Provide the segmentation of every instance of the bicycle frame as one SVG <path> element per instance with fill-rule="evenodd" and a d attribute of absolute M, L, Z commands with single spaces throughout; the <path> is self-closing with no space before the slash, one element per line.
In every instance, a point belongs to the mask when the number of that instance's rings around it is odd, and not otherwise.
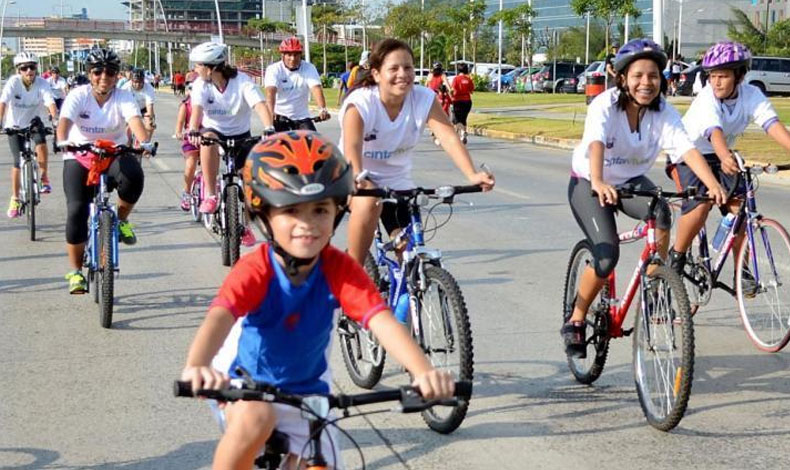
<path fill-rule="evenodd" d="M 112 262 L 113 270 L 119 272 L 119 253 L 118 220 L 116 206 L 109 201 L 110 195 L 107 186 L 107 179 L 106 174 L 102 173 L 100 177 L 100 181 L 96 190 L 96 194 L 90 205 L 89 230 L 89 248 L 86 252 L 89 254 L 88 267 L 93 271 L 98 271 L 100 256 L 98 239 L 100 235 L 99 228 L 101 214 L 106 211 L 110 211 L 112 215 Z"/>
<path fill-rule="evenodd" d="M 622 327 L 630 307 L 638 288 L 645 283 L 646 268 L 650 261 L 656 257 L 657 247 L 655 236 L 655 219 L 648 219 L 645 224 L 640 224 L 631 231 L 619 234 L 620 243 L 647 238 L 646 243 L 641 253 L 639 260 L 627 286 L 625 296 L 618 301 L 616 294 L 616 274 L 613 270 L 607 279 L 609 291 L 609 314 L 610 318 L 608 335 L 613 338 L 625 336 L 630 333 L 625 331 Z M 644 298 L 642 308 L 645 309 Z"/>
<path fill-rule="evenodd" d="M 749 244 L 749 254 L 752 266 L 752 274 L 759 286 L 760 275 L 758 267 L 755 246 L 754 220 L 758 220 L 762 217 L 757 210 L 756 203 L 754 179 L 750 170 L 739 161 L 741 168 L 741 174 L 744 179 L 746 188 L 746 198 L 742 202 L 732 226 L 727 234 L 720 251 L 714 263 L 709 249 L 706 228 L 702 228 L 697 236 L 699 244 L 700 261 L 711 275 L 712 288 L 720 288 L 732 295 L 736 295 L 735 286 L 731 287 L 718 280 L 722 272 L 727 258 L 734 246 L 735 241 L 742 229 L 743 224 L 746 223 L 745 228 L 746 239 L 744 241 Z M 774 275 L 777 274 L 769 241 L 766 234 L 761 233 L 764 242 Z M 694 282 L 694 280 L 686 276 L 687 281 Z"/>

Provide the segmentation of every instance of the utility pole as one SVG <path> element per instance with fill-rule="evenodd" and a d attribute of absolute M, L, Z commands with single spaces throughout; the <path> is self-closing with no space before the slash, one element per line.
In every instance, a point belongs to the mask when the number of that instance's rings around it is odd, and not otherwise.
<path fill-rule="evenodd" d="M 658 44 L 663 46 L 663 0 L 653 0 L 653 41 Z"/>

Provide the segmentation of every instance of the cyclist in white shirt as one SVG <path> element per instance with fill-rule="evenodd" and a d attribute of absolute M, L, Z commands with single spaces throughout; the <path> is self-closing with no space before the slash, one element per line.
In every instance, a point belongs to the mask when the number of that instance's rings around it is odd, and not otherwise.
<path fill-rule="evenodd" d="M 145 71 L 142 69 L 135 69 L 131 75 L 131 79 L 118 88 L 129 91 L 133 94 L 140 112 L 143 117 L 143 121 L 148 134 L 149 141 L 155 128 L 155 113 L 154 109 L 155 95 L 155 91 L 152 85 L 145 80 Z"/>
<path fill-rule="evenodd" d="M 27 52 L 20 52 L 12 59 L 18 73 L 10 77 L 6 83 L 0 95 L 0 120 L 4 128 L 27 128 L 35 117 L 40 117 L 42 106 L 46 106 L 52 119 L 57 117 L 57 109 L 47 81 L 37 75 L 37 58 L 34 54 Z M 12 194 L 7 212 L 9 218 L 19 217 L 20 204 L 18 200 L 20 184 L 20 151 L 24 146 L 24 142 L 21 136 L 15 135 L 8 138 L 13 163 L 11 173 L 11 186 Z M 42 193 L 51 193 L 51 185 L 49 180 L 47 160 L 48 156 L 45 134 L 41 132 L 33 135 L 33 139 L 41 176 Z"/>
<path fill-rule="evenodd" d="M 582 141 L 573 152 L 571 176 L 568 191 L 568 197 L 574 217 L 593 247 L 594 262 L 583 273 L 571 318 L 561 329 L 567 355 L 586 357 L 586 316 L 589 306 L 616 265 L 619 257 L 619 242 L 614 213 L 620 211 L 633 218 L 642 219 L 647 216 L 648 202 L 643 196 L 622 200 L 618 199 L 617 186 L 628 183 L 639 189 L 651 189 L 656 187 L 646 175 L 662 150 L 668 150 L 675 161 L 683 160 L 711 189 L 710 195 L 721 205 L 726 196 L 704 159 L 688 137 L 677 112 L 662 96 L 668 87 L 662 72 L 668 60 L 660 46 L 648 39 L 635 39 L 624 45 L 617 53 L 614 63 L 616 85 L 594 99 L 588 109 Z M 672 213 L 664 200 L 657 206 L 656 235 L 659 253 L 666 258 Z"/>
<path fill-rule="evenodd" d="M 98 139 L 110 140 L 117 145 L 126 143 L 126 129 L 127 125 L 141 142 L 142 149 L 151 149 L 134 97 L 130 92 L 115 88 L 120 67 L 120 60 L 114 51 L 104 49 L 93 49 L 85 62 L 91 81 L 90 85 L 76 88 L 66 97 L 57 130 L 58 142 L 76 144 L 91 143 Z M 65 152 L 64 156 L 63 181 L 67 204 L 66 238 L 68 259 L 72 269 L 66 276 L 71 294 L 81 294 L 86 292 L 87 286 L 82 270 L 84 249 L 88 236 L 87 220 L 94 187 L 85 184 L 92 164 L 92 154 Z M 121 242 L 130 245 L 136 243 L 137 239 L 128 217 L 143 191 L 144 177 L 142 167 L 136 157 L 124 155 L 114 159 L 106 170 L 110 186 L 117 188 L 118 198 L 117 213 L 119 221 L 119 238 Z"/>
<path fill-rule="evenodd" d="M 52 94 L 58 111 L 60 111 L 64 99 L 69 90 L 69 86 L 66 80 L 60 75 L 59 67 L 52 67 L 50 71 L 51 74 L 47 81 L 50 85 Z"/>
<path fill-rule="evenodd" d="M 340 112 L 340 119 L 342 124 L 340 146 L 352 166 L 355 176 L 364 170 L 369 171 L 369 181 L 359 182 L 360 187 L 387 187 L 398 190 L 415 188 L 411 173 L 414 150 L 426 125 L 430 128 L 440 141 L 444 149 L 471 184 L 481 184 L 484 190 L 490 190 L 495 184 L 493 174 L 476 170 L 467 149 L 461 142 L 432 90 L 414 83 L 414 54 L 405 42 L 390 38 L 380 42 L 369 56 L 370 72 L 346 98 Z M 379 216 L 387 229 L 390 234 L 409 223 L 408 208 L 402 205 L 385 204 L 383 209 L 375 198 L 352 197 L 348 236 L 348 253 L 362 265 L 373 239 Z"/>
<path fill-rule="evenodd" d="M 216 145 L 208 146 L 200 146 L 200 136 L 242 139 L 250 136 L 251 116 L 253 109 L 263 124 L 266 132 L 273 132 L 272 118 L 264 101 L 264 96 L 249 76 L 226 64 L 227 56 L 226 46 L 209 42 L 193 48 L 190 54 L 190 61 L 194 64 L 199 77 L 193 84 L 191 97 L 192 111 L 188 134 L 190 142 L 195 146 L 200 148 L 200 162 L 202 166 L 206 196 L 199 209 L 203 213 L 212 213 L 216 211 L 219 202 L 216 192 L 216 184 L 219 165 L 219 155 Z M 255 243 L 255 236 L 246 223 L 241 242 L 248 247 Z M 236 167 L 239 171 L 243 168 L 249 148 L 239 152 Z"/>
<path fill-rule="evenodd" d="M 300 129 L 316 131 L 316 129 L 309 112 L 308 101 L 311 93 L 315 102 L 320 108 L 319 119 L 324 120 L 329 117 L 319 75 L 314 65 L 302 59 L 302 45 L 298 38 L 292 37 L 283 40 L 278 48 L 282 56 L 282 60 L 269 65 L 266 69 L 264 77 L 264 84 L 267 104 L 270 112 L 274 117 L 274 125 L 277 132 Z"/>
<path fill-rule="evenodd" d="M 790 151 L 790 134 L 778 117 L 771 103 L 757 87 L 742 82 L 751 65 L 751 52 L 743 45 L 735 42 L 725 41 L 714 45 L 706 53 L 702 62 L 703 69 L 709 74 L 708 83 L 694 100 L 684 117 L 683 122 L 690 137 L 703 154 L 721 184 L 736 195 L 743 195 L 744 187 L 734 188 L 737 183 L 738 165 L 730 150 L 738 138 L 752 121 L 760 126 L 770 137 L 784 148 Z M 682 273 L 686 251 L 699 231 L 704 225 L 712 205 L 701 201 L 684 201 L 681 210 L 683 215 L 679 220 L 676 240 L 670 252 L 670 261 L 673 268 Z M 681 163 L 671 169 L 674 179 L 681 187 L 697 186 L 701 195 L 707 194 L 707 187 L 685 164 Z M 729 205 L 729 211 L 735 213 L 739 211 L 740 199 L 733 199 Z M 733 252 L 737 253 L 743 240 L 743 230 L 736 239 Z M 747 281 L 753 280 L 752 274 L 744 269 L 743 276 Z"/>

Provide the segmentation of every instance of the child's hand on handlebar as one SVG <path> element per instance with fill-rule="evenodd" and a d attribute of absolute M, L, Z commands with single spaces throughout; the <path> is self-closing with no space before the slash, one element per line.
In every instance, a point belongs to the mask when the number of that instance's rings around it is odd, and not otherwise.
<path fill-rule="evenodd" d="M 193 391 L 205 389 L 219 389 L 226 388 L 229 383 L 229 377 L 226 375 L 209 366 L 186 366 L 182 372 L 181 376 L 181 380 L 190 382 Z"/>
<path fill-rule="evenodd" d="M 454 393 L 455 384 L 452 376 L 449 372 L 433 369 L 415 377 L 412 385 L 418 387 L 423 398 L 427 400 L 436 399 L 445 399 L 452 398 Z"/>
<path fill-rule="evenodd" d="M 727 195 L 723 188 L 718 184 L 713 188 L 709 188 L 708 195 L 711 199 L 713 199 L 716 204 L 720 206 L 726 204 L 727 200 Z"/>
<path fill-rule="evenodd" d="M 478 171 L 468 177 L 468 181 L 472 184 L 481 186 L 483 191 L 490 191 L 494 187 L 495 183 L 495 178 L 493 174 L 487 171 Z"/>

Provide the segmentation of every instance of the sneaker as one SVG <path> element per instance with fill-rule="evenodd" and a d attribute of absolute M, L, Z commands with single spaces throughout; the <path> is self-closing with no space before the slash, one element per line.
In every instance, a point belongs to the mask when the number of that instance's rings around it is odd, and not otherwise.
<path fill-rule="evenodd" d="M 215 195 L 211 196 L 208 196 L 201 204 L 199 209 L 200 213 L 209 214 L 216 212 L 218 204 L 218 197 Z"/>
<path fill-rule="evenodd" d="M 123 221 L 119 221 L 118 230 L 119 228 L 119 241 L 127 245 L 132 245 L 136 244 L 137 240 L 135 233 L 134 233 L 132 224 L 130 222 L 121 220 Z"/>
<path fill-rule="evenodd" d="M 586 322 L 579 322 L 571 321 L 562 326 L 561 335 L 565 344 L 565 351 L 567 355 L 581 359 L 586 358 Z"/>
<path fill-rule="evenodd" d="M 85 278 L 81 271 L 74 271 L 66 274 L 65 279 L 69 281 L 69 293 L 73 295 L 79 294 L 83 294 L 87 292 L 87 283 Z"/>
<path fill-rule="evenodd" d="M 182 211 L 188 212 L 190 210 L 191 206 L 191 202 L 192 198 L 191 194 L 185 191 L 186 192 L 182 192 L 180 203 L 180 207 Z"/>
<path fill-rule="evenodd" d="M 683 277 L 684 267 L 686 263 L 686 253 L 681 253 L 674 250 L 674 248 L 670 248 L 668 255 L 670 268 L 676 272 L 679 276 Z"/>
<path fill-rule="evenodd" d="M 42 177 L 41 182 L 41 193 L 44 194 L 48 194 L 52 192 L 52 187 L 51 185 L 48 177 Z"/>
<path fill-rule="evenodd" d="M 742 269 L 742 289 L 743 293 L 746 298 L 752 298 L 756 296 L 758 289 L 756 281 L 754 277 L 748 269 Z"/>
<path fill-rule="evenodd" d="M 7 218 L 16 218 L 21 216 L 20 209 L 21 211 L 21 204 L 17 198 L 13 197 L 10 200 L 7 212 Z"/>
<path fill-rule="evenodd" d="M 246 226 L 241 237 L 241 245 L 246 247 L 250 247 L 254 246 L 257 240 L 255 235 L 253 231 L 250 226 Z"/>

